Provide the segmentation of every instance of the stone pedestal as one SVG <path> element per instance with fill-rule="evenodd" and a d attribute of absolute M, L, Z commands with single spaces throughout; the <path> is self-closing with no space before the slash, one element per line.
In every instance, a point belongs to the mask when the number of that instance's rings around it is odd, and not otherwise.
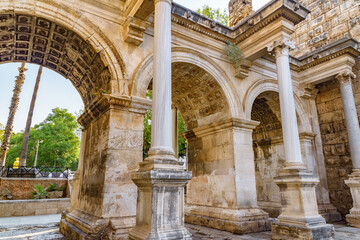
<path fill-rule="evenodd" d="M 258 232 L 269 231 L 271 227 L 270 222 L 268 218 L 268 214 L 262 210 L 258 208 L 240 209 L 230 209 L 215 207 L 206 206 L 202 206 L 187 204 L 185 208 L 186 214 L 185 218 L 185 222 L 189 223 L 213 228 L 238 234 L 245 234 Z"/>
<path fill-rule="evenodd" d="M 272 224 L 272 239 L 334 239 L 334 230 L 333 225 L 326 224 L 325 219 L 319 214 L 317 205 L 315 187 L 318 184 L 319 180 L 313 177 L 312 173 L 298 166 L 286 167 L 279 171 L 279 175 L 275 180 L 276 184 L 280 187 L 282 203 L 282 212 L 278 218 L 277 221 Z"/>
<path fill-rule="evenodd" d="M 191 239 L 191 235 L 185 227 L 184 224 L 184 211 L 183 207 L 184 199 L 184 188 L 187 182 L 191 179 L 192 175 L 191 172 L 183 171 L 182 163 L 174 164 L 168 168 L 174 168 L 173 170 L 169 169 L 149 169 L 149 166 L 145 162 L 139 166 L 141 166 L 139 171 L 132 173 L 132 178 L 138 188 L 138 194 L 136 226 L 130 233 L 129 239 Z"/>
<path fill-rule="evenodd" d="M 60 231 L 69 239 L 127 239 L 129 230 L 135 226 L 136 206 L 137 189 L 131 178 L 131 172 L 136 171 L 142 159 L 143 133 L 143 122 L 145 112 L 150 106 L 151 102 L 147 99 L 111 96 L 107 96 L 92 106 L 79 118 L 79 122 L 84 126 L 82 156 L 79 166 L 79 188 L 71 198 L 70 212 L 64 214 L 60 224 Z"/>
<path fill-rule="evenodd" d="M 353 227 L 356 227 L 360 228 L 360 169 L 354 169 L 352 174 L 350 176 L 349 174 L 349 179 L 345 181 L 345 184 L 350 187 L 350 189 L 353 199 L 353 208 L 350 210 L 350 214 L 346 215 L 346 220 L 349 225 Z"/>
<path fill-rule="evenodd" d="M 326 224 L 325 220 L 319 213 L 317 203 L 315 187 L 319 182 L 318 178 L 314 176 L 311 171 L 307 171 L 301 155 L 298 126 L 295 108 L 290 66 L 289 63 L 289 50 L 295 47 L 293 42 L 286 38 L 283 38 L 268 46 L 268 50 L 275 52 L 277 71 L 279 86 L 280 103 L 282 123 L 282 128 L 284 143 L 286 163 L 284 168 L 280 170 L 277 178 L 275 178 L 275 182 L 280 188 L 282 207 L 282 212 L 278 218 L 278 221 L 272 224 L 272 239 L 333 239 L 334 233 L 333 226 Z"/>

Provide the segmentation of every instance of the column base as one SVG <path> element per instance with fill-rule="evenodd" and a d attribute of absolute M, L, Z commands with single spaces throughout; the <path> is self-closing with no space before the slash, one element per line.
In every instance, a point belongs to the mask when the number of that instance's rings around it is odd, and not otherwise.
<path fill-rule="evenodd" d="M 350 187 L 351 195 L 352 193 L 353 203 L 353 207 L 350 211 L 350 214 L 346 215 L 346 220 L 347 222 L 350 226 L 360 228 L 360 169 L 354 169 L 352 174 L 350 175 L 348 180 L 345 180 L 345 184 Z"/>
<path fill-rule="evenodd" d="M 123 240 L 128 239 L 128 234 L 130 230 L 135 224 L 135 216 L 132 217 L 101 219 L 76 210 L 70 213 L 63 213 L 62 218 L 60 222 L 60 231 L 67 239 L 86 240 L 104 239 Z"/>
<path fill-rule="evenodd" d="M 248 209 L 230 209 L 213 207 L 205 206 L 193 205 L 187 204 L 185 208 L 185 222 L 190 224 L 199 225 L 212 228 L 230 232 L 237 234 L 244 234 L 268 231 L 271 229 L 271 220 L 266 212 L 258 208 Z"/>
<path fill-rule="evenodd" d="M 192 239 L 190 234 L 184 225 L 184 188 L 187 183 L 192 177 L 191 172 L 180 170 L 181 164 L 177 164 L 174 166 L 169 166 L 169 170 L 166 170 L 166 161 L 160 169 L 154 169 L 154 165 L 145 160 L 144 164 L 140 164 L 140 171 L 132 173 L 132 178 L 134 182 L 138 187 L 137 213 L 136 226 L 130 232 L 129 239 L 136 240 L 152 240 L 165 239 L 169 240 L 182 239 Z"/>
<path fill-rule="evenodd" d="M 327 222 L 337 222 L 342 221 L 342 217 L 340 213 L 337 211 L 336 207 L 335 207 L 330 203 L 326 203 L 328 204 L 318 204 L 319 213 L 326 221 Z"/>
<path fill-rule="evenodd" d="M 319 226 L 311 226 L 307 227 L 294 225 L 284 224 L 278 223 L 276 222 L 271 225 L 272 237 L 273 240 L 296 240 L 300 239 L 305 240 L 331 240 L 335 239 L 334 229 L 333 225 L 326 224 Z"/>
<path fill-rule="evenodd" d="M 272 239 L 334 239 L 334 226 L 326 224 L 325 219 L 319 214 L 316 197 L 315 187 L 319 181 L 317 178 L 313 177 L 312 173 L 300 166 L 289 166 L 279 171 L 279 176 L 274 179 L 276 183 L 280 188 L 282 203 L 282 212 L 278 218 L 278 221 L 272 224 Z"/>

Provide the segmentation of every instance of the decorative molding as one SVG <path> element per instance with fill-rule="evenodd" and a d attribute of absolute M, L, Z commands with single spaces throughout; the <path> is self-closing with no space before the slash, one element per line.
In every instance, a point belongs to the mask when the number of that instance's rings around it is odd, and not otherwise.
<path fill-rule="evenodd" d="M 108 110 L 113 109 L 126 111 L 141 114 L 145 114 L 147 110 L 151 108 L 152 100 L 138 97 L 132 97 L 123 95 L 121 96 L 117 96 L 109 94 L 105 94 L 100 97 L 92 104 L 90 105 L 78 119 L 78 121 L 83 127 L 87 127 L 92 121 L 96 119 Z"/>
<path fill-rule="evenodd" d="M 182 6 L 176 3 L 173 3 L 172 12 L 172 22 L 208 36 L 223 42 L 231 41 L 237 44 L 269 25 L 271 23 L 280 18 L 284 18 L 296 24 L 304 20 L 310 11 L 295 1 L 291 0 L 285 0 L 280 3 L 278 1 L 274 1 L 267 4 L 261 9 L 252 14 L 237 24 L 234 28 L 230 28 L 201 15 Z M 270 8 L 274 8 L 273 12 Z"/>
<path fill-rule="evenodd" d="M 138 18 L 129 16 L 124 24 L 124 34 L 125 42 L 133 44 L 137 46 L 141 45 L 143 41 L 143 34 L 148 27 L 151 23 L 147 21 L 142 20 Z"/>
<path fill-rule="evenodd" d="M 282 38 L 282 39 L 274 41 L 273 43 L 267 46 L 268 51 L 271 52 L 275 50 L 277 48 L 281 48 L 281 49 L 285 48 L 289 50 L 291 49 L 295 49 L 295 42 L 291 41 L 287 38 Z"/>
<path fill-rule="evenodd" d="M 341 84 L 351 84 L 352 82 L 356 77 L 356 76 L 352 71 L 348 70 L 345 70 L 343 71 L 336 76 L 336 78 L 339 82 Z"/>
<path fill-rule="evenodd" d="M 302 93 L 301 93 L 300 97 L 304 99 L 315 99 L 319 91 L 320 90 L 316 88 L 314 84 L 307 84 L 301 87 L 298 88 L 301 89 L 302 89 Z"/>
<path fill-rule="evenodd" d="M 225 130 L 234 129 L 244 130 L 245 131 L 252 132 L 260 123 L 256 121 L 246 119 L 234 118 L 230 118 L 225 120 L 214 123 L 209 124 L 205 126 L 198 127 L 184 133 L 183 136 L 187 139 L 193 138 L 196 137 L 204 137 L 210 135 L 212 135 Z"/>

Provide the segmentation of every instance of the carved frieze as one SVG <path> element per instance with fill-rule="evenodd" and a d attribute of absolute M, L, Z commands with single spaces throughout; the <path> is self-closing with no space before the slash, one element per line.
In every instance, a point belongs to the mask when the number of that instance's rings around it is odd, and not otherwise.
<path fill-rule="evenodd" d="M 229 108 L 225 95 L 217 81 L 208 73 L 204 70 L 192 64 L 186 63 L 174 63 L 172 66 L 172 99 L 173 103 L 180 111 L 188 129 L 191 129 L 198 126 L 198 119 L 204 118 L 221 112 L 225 118 L 228 114 Z"/>

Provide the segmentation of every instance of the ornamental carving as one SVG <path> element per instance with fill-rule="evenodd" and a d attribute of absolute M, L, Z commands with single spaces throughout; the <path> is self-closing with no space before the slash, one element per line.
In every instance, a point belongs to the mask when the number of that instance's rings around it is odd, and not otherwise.
<path fill-rule="evenodd" d="M 221 87 L 211 75 L 201 68 L 189 63 L 172 63 L 172 101 L 176 108 L 178 108 L 183 118 L 188 130 L 199 127 L 198 119 L 203 119 L 221 112 L 221 117 L 229 117 L 229 106 L 227 102 L 226 97 Z"/>
<path fill-rule="evenodd" d="M 356 76 L 352 71 L 348 70 L 345 70 L 343 71 L 336 76 L 336 78 L 340 83 L 341 84 L 345 84 L 352 83 L 352 80 L 356 78 Z"/>
<path fill-rule="evenodd" d="M 288 55 L 289 51 L 295 49 L 295 42 L 291 41 L 290 40 L 286 38 L 282 38 L 282 39 L 274 41 L 273 43 L 267 46 L 268 51 L 270 52 L 275 51 L 276 56 L 283 55 L 285 54 Z"/>
<path fill-rule="evenodd" d="M 109 70 L 102 60 L 101 54 L 92 47 L 89 42 L 83 39 L 76 33 L 62 26 L 43 18 L 10 12 L 0 14 L 0 63 L 13 62 L 20 62 L 24 61 L 45 66 L 57 72 L 66 78 L 68 78 L 77 89 L 83 99 L 85 106 L 91 103 L 96 96 L 98 92 L 108 91 L 111 77 Z"/>

